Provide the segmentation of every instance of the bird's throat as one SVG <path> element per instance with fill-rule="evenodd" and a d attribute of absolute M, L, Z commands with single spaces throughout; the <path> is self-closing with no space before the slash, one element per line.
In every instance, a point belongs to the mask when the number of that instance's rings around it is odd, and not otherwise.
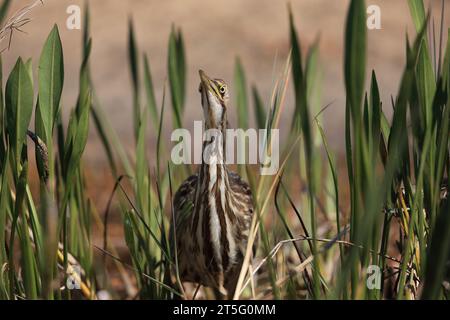
<path fill-rule="evenodd" d="M 194 225 L 193 225 L 201 250 L 205 252 L 205 256 L 211 253 L 214 258 L 212 262 L 212 268 L 216 267 L 220 271 L 225 271 L 233 258 L 230 252 L 234 252 L 234 242 L 230 222 L 233 218 L 234 213 L 229 204 L 229 201 L 232 196 L 232 191 L 230 186 L 228 170 L 224 158 L 224 147 L 222 141 L 216 138 L 205 142 L 203 148 L 203 162 L 200 168 L 199 177 L 196 195 L 194 207 L 195 209 Z M 210 263 L 205 261 L 206 264 Z"/>

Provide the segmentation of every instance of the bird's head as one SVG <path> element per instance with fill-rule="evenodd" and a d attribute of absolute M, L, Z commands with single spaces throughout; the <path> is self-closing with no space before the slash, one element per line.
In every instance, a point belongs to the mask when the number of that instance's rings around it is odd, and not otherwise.
<path fill-rule="evenodd" d="M 201 78 L 199 89 L 201 96 L 202 107 L 203 109 L 206 127 L 208 129 L 224 129 L 226 126 L 226 110 L 229 98 L 228 88 L 225 82 L 220 79 L 210 79 L 203 70 L 199 70 L 200 80 Z"/>

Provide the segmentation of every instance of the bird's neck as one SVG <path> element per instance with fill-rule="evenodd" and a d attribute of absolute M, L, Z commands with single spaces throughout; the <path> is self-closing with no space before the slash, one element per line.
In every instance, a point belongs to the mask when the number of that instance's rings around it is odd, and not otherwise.
<path fill-rule="evenodd" d="M 199 176 L 194 207 L 195 212 L 192 226 L 202 250 L 213 253 L 214 258 L 212 267 L 224 271 L 232 264 L 235 258 L 236 246 L 235 242 L 232 236 L 232 221 L 235 221 L 236 217 L 233 209 L 234 197 L 230 184 L 228 170 L 225 161 L 225 141 L 222 141 L 217 138 L 207 140 L 203 145 L 203 160 L 199 172 Z M 204 238 L 206 241 L 199 240 Z"/>
<path fill-rule="evenodd" d="M 200 170 L 201 180 L 206 183 L 202 187 L 203 193 L 207 193 L 211 196 L 222 196 L 221 193 L 227 192 L 229 188 L 228 173 L 228 169 L 226 163 L 225 148 L 225 127 L 219 126 L 218 128 L 206 130 L 206 140 L 203 144 L 202 155 L 202 162 Z"/>

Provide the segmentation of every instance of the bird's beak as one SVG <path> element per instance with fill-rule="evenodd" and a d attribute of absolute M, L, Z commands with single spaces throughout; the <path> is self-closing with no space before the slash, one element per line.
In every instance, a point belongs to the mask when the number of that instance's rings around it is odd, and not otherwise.
<path fill-rule="evenodd" d="M 214 89 L 214 87 L 212 84 L 213 82 L 203 70 L 199 70 L 199 74 L 201 81 L 201 86 L 205 93 L 208 92 L 215 93 L 217 96 L 217 94 Z"/>
<path fill-rule="evenodd" d="M 210 82 L 212 80 L 208 77 L 204 71 L 200 69 L 199 71 L 199 75 L 201 80 L 201 86 L 205 89 L 209 89 L 210 86 Z"/>

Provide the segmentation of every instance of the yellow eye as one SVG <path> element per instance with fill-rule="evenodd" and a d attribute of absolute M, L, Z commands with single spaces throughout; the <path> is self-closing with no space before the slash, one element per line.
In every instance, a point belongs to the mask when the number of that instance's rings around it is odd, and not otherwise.
<path fill-rule="evenodd" d="M 224 94 L 226 91 L 226 87 L 227 86 L 223 85 L 219 88 L 219 92 L 222 94 Z"/>

